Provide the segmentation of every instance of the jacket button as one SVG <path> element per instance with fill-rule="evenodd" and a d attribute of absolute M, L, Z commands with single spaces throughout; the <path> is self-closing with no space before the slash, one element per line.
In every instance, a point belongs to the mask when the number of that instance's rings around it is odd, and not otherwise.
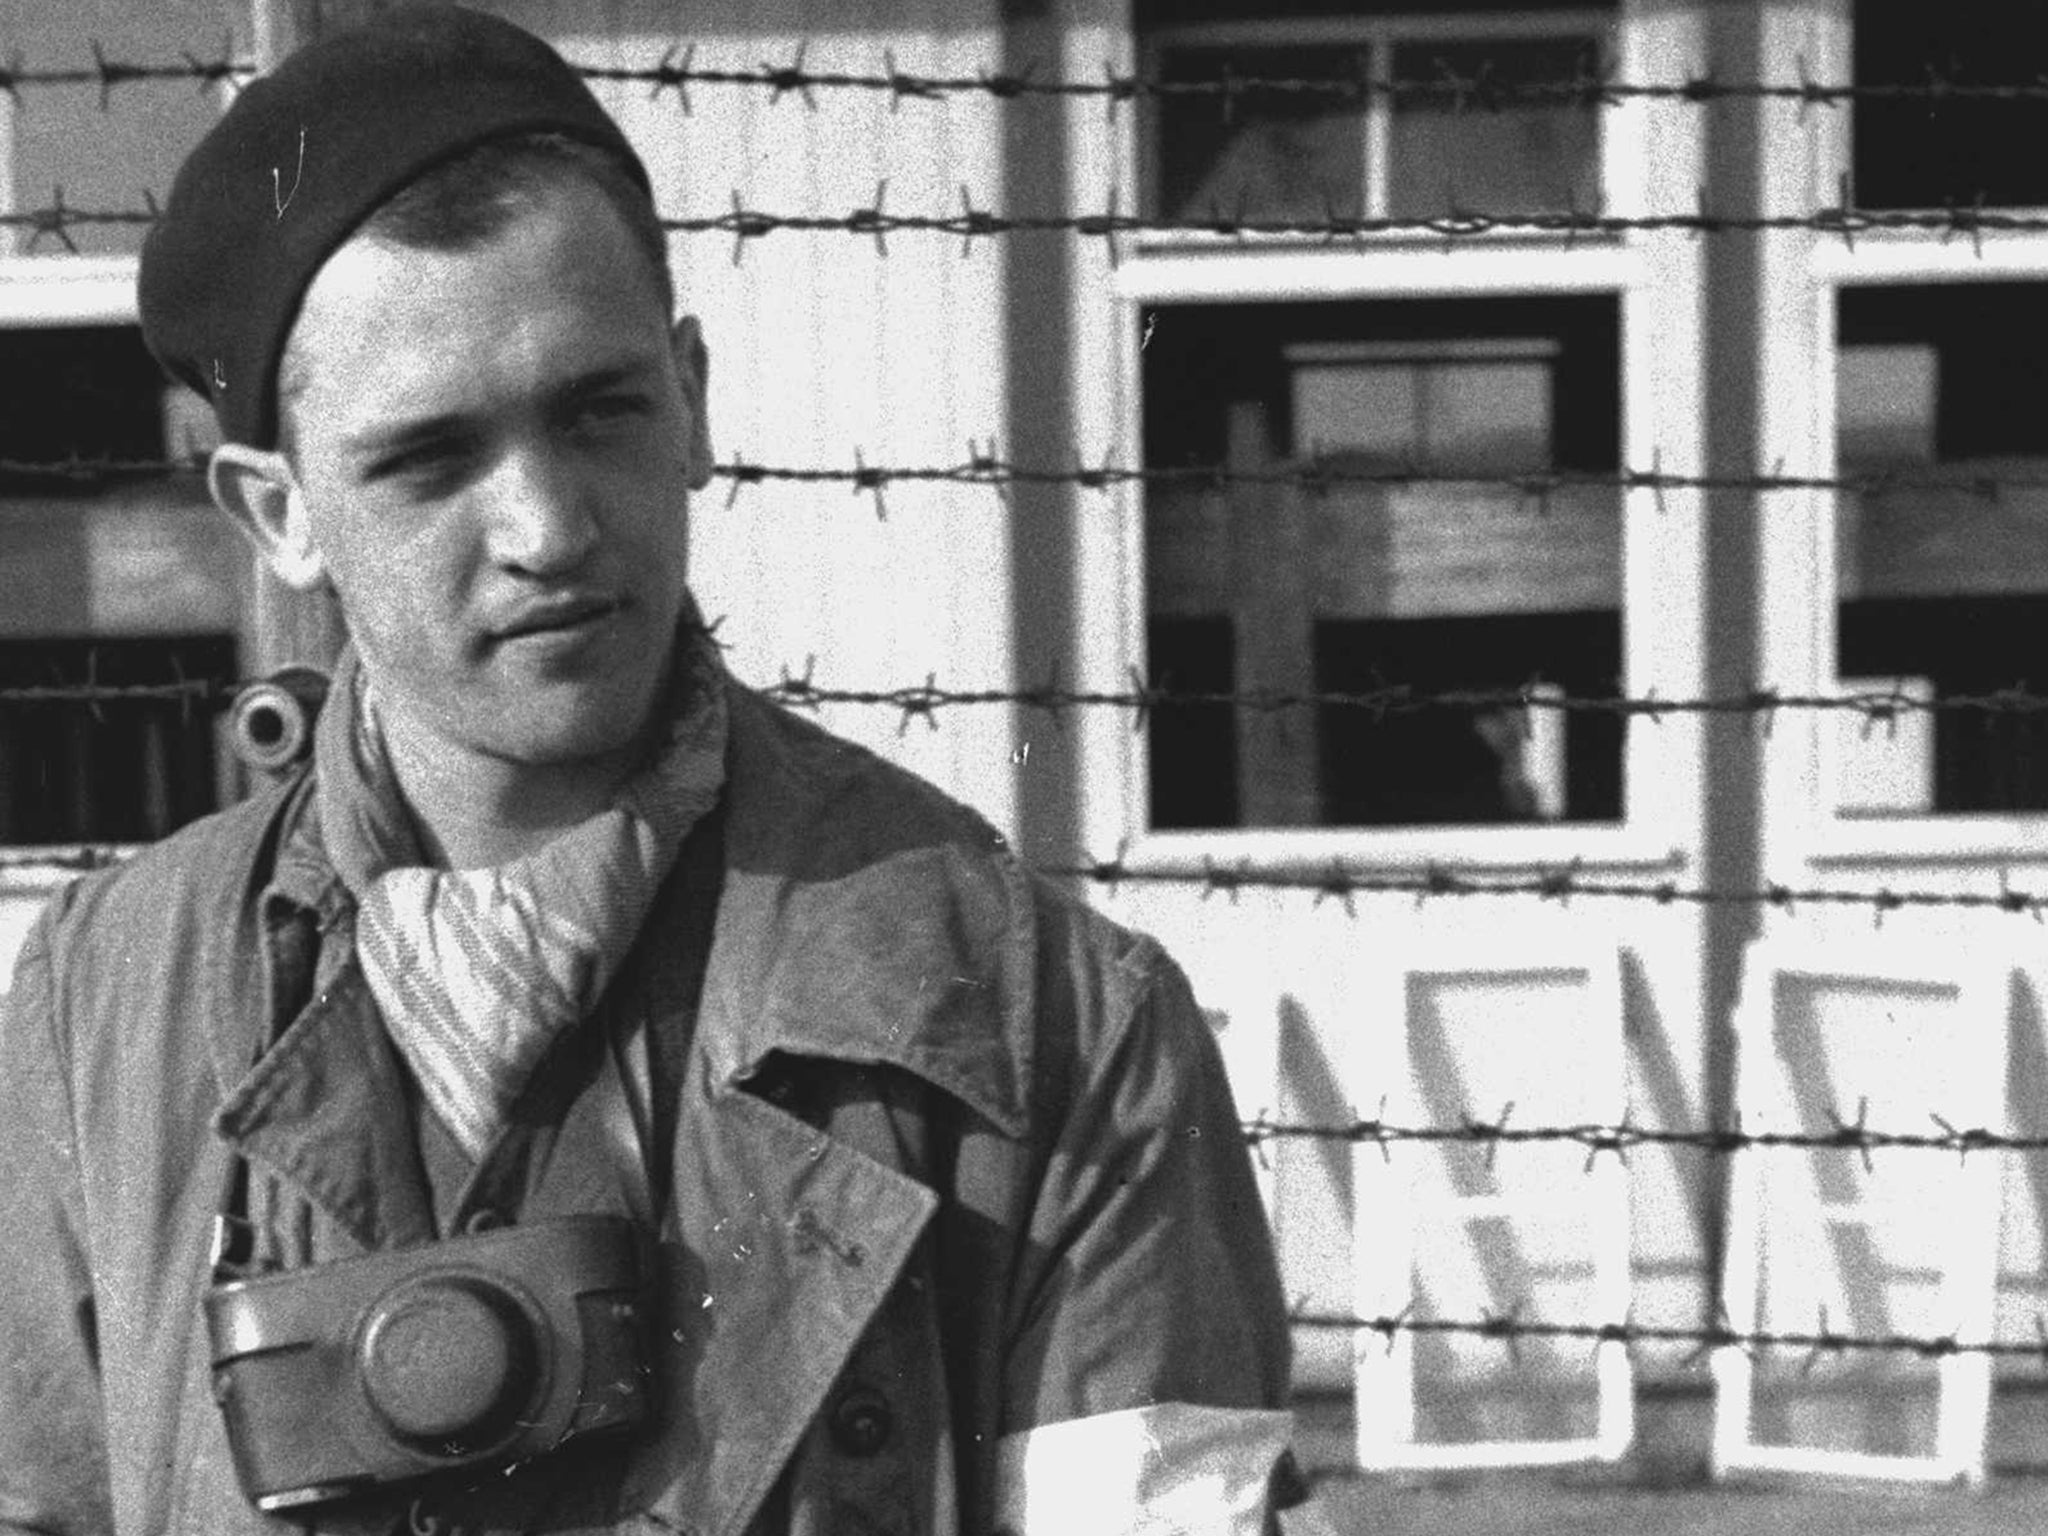
<path fill-rule="evenodd" d="M 885 1398 L 872 1388 L 854 1387 L 841 1396 L 830 1413 L 829 1432 L 834 1445 L 844 1454 L 855 1457 L 870 1457 L 881 1451 L 890 1438 L 894 1426 L 893 1412 Z"/>

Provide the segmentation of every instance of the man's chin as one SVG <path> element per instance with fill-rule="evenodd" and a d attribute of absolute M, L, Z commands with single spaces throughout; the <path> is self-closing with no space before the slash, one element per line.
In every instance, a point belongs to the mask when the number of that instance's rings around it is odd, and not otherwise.
<path fill-rule="evenodd" d="M 504 721 L 488 735 L 489 750 L 504 760 L 537 768 L 565 768 L 579 763 L 611 759 L 631 749 L 645 734 L 645 722 L 616 712 L 586 720 L 573 717 L 526 722 Z"/>

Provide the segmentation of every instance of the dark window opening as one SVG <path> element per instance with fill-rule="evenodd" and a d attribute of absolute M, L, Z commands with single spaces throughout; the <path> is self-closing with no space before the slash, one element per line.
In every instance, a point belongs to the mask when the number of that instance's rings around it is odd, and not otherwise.
<path fill-rule="evenodd" d="M 1227 698 L 1235 686 L 1234 634 L 1229 617 L 1154 617 L 1148 627 L 1148 677 L 1153 687 L 1180 695 L 1210 695 L 1215 701 L 1166 702 L 1148 712 L 1149 784 L 1153 825 L 1174 828 L 1224 828 L 1237 825 L 1240 819 L 1234 711 Z"/>
<path fill-rule="evenodd" d="M 1310 694 L 1545 689 L 1606 696 L 1621 691 L 1620 496 L 1613 486 L 1576 487 L 1539 501 L 1516 478 L 1560 467 L 1610 473 L 1619 466 L 1619 308 L 1612 296 L 1157 307 L 1142 317 L 1147 465 L 1224 471 L 1152 483 L 1145 500 L 1150 679 L 1163 690 L 1240 694 L 1239 706 L 1167 702 L 1152 715 L 1152 823 L 1159 828 L 1380 825 L 1617 819 L 1621 813 L 1622 735 L 1617 718 L 1538 703 L 1383 714 L 1345 704 L 1309 704 Z M 1393 469 L 1389 484 L 1344 479 Z"/>
<path fill-rule="evenodd" d="M 2037 147 L 2048 140 L 2048 101 L 2037 96 L 2008 99 L 1935 98 L 1923 93 L 1856 101 L 1853 122 L 1853 199 L 1866 208 L 1927 208 L 2048 204 L 2048 164 Z M 1955 0 L 1939 5 L 1902 4 L 1897 0 L 1856 0 L 1854 7 L 1854 82 L 1859 86 L 1927 87 L 1933 78 L 1973 86 L 2038 86 L 2048 51 L 2048 7 L 2011 0 Z"/>
<path fill-rule="evenodd" d="M 213 711 L 198 702 L 145 697 L 104 699 L 92 705 L 73 699 L 0 699 L 0 844 L 32 845 L 140 841 L 159 838 L 219 806 Z M 189 681 L 231 681 L 235 675 L 235 645 L 229 636 L 188 636 L 176 638 L 0 641 L 0 692 L 70 688 L 89 683 L 110 687 L 166 685 Z"/>
<path fill-rule="evenodd" d="M 1513 394 L 1525 407 L 1522 416 L 1485 424 L 1528 437 L 1540 427 L 1543 441 L 1522 453 L 1524 469 L 1616 470 L 1620 462 L 1619 306 L 1610 295 L 1158 306 L 1143 315 L 1144 451 L 1148 465 L 1221 465 L 1228 456 L 1227 421 L 1235 405 L 1255 404 L 1261 419 L 1260 444 L 1266 454 L 1299 456 L 1312 450 L 1319 435 L 1313 423 L 1295 424 L 1297 408 L 1321 403 L 1303 366 L 1316 360 L 1316 349 L 1355 349 L 1362 371 L 1378 360 L 1436 361 L 1445 368 L 1486 358 L 1472 349 L 1476 340 L 1505 352 L 1544 350 L 1551 359 L 1539 402 L 1514 380 Z M 1356 425 L 1369 435 L 1353 440 L 1368 451 L 1378 442 L 1381 457 L 1427 459 L 1430 443 L 1422 437 L 1401 448 L 1362 414 Z"/>
<path fill-rule="evenodd" d="M 2022 481 L 2048 477 L 2048 417 L 2040 409 L 2042 351 L 2048 347 L 2048 284 L 1962 284 L 1844 289 L 1838 298 L 1838 452 L 1848 477 L 1898 470 L 1898 483 L 1839 493 L 1836 512 L 1840 596 L 1837 676 L 1856 691 L 1897 689 L 1921 701 L 2040 684 L 2048 609 L 2048 494 Z M 1865 731 L 1853 717 L 1841 716 L 1835 805 L 1845 815 L 2048 811 L 2048 735 L 2042 717 L 2020 712 L 1939 709 Z M 2000 485 L 1995 497 L 1974 490 L 1979 482 Z"/>
<path fill-rule="evenodd" d="M 17 467 L 0 476 L 0 493 L 43 495 L 97 490 L 110 477 L 92 467 L 116 462 L 159 461 L 166 457 L 163 373 L 143 345 L 138 327 L 125 326 L 0 330 L 0 458 L 13 466 L 54 464 L 66 467 L 40 474 Z"/>
<path fill-rule="evenodd" d="M 1922 678 L 1931 697 L 1983 696 L 2048 676 L 2048 596 L 1984 596 L 1967 598 L 1851 600 L 1840 609 L 1840 666 L 1843 675 L 1890 686 L 1896 678 Z M 1893 810 L 1926 809 L 1951 813 L 1997 813 L 2048 810 L 2048 715 L 1993 710 L 1942 710 L 1932 716 L 1931 805 L 1874 807 Z"/>
<path fill-rule="evenodd" d="M 1366 707 L 1324 706 L 1318 720 L 1323 821 L 1336 826 L 1618 820 L 1622 813 L 1622 718 L 1617 714 L 1565 714 L 1547 705 L 1518 708 L 1444 709 L 1377 715 Z M 1616 696 L 1620 693 L 1622 628 L 1618 610 L 1599 612 L 1319 623 L 1314 638 L 1318 690 L 1358 695 L 1396 678 L 1419 692 L 1521 689 L 1535 676 L 1557 692 L 1582 697 Z"/>

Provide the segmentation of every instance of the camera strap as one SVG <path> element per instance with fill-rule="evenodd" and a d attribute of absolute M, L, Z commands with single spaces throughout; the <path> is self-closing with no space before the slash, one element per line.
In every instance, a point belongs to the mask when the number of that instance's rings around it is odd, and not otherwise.
<path fill-rule="evenodd" d="M 679 1095 L 695 1034 L 724 875 L 725 811 L 723 800 L 698 822 L 686 839 L 670 878 L 676 892 L 673 921 L 662 923 L 664 901 L 639 939 L 640 963 L 632 968 L 644 993 L 653 994 L 655 1006 L 642 1010 L 639 1037 L 623 1050 L 615 1033 L 608 1043 L 618 1090 L 606 1106 L 607 1136 L 622 1155 L 630 1155 L 644 1175 L 648 1209 L 640 1213 L 651 1231 L 660 1229 L 670 1205 Z"/>

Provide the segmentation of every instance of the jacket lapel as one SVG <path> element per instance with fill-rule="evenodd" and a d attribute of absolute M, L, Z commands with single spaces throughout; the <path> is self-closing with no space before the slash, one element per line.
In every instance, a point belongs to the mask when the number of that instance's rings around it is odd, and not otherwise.
<path fill-rule="evenodd" d="M 407 1246 L 433 1239 L 434 1225 L 405 1088 L 351 945 L 339 971 L 230 1091 L 216 1118 L 217 1129 L 244 1155 L 268 1168 L 334 1221 L 364 1251 Z"/>
<path fill-rule="evenodd" d="M 852 1351 L 904 1268 L 938 1202 L 932 1191 L 704 1070 L 708 1057 L 694 1053 L 675 1153 L 674 1219 L 661 1244 L 665 1296 L 662 1378 L 669 1384 L 651 1454 L 635 1461 L 649 1472 L 628 1491 L 628 1505 L 705 1536 L 734 1536 L 751 1520 L 811 1423 Z M 700 1039 L 723 1022 L 707 1013 Z M 661 1487 L 663 1467 L 680 1469 Z"/>

